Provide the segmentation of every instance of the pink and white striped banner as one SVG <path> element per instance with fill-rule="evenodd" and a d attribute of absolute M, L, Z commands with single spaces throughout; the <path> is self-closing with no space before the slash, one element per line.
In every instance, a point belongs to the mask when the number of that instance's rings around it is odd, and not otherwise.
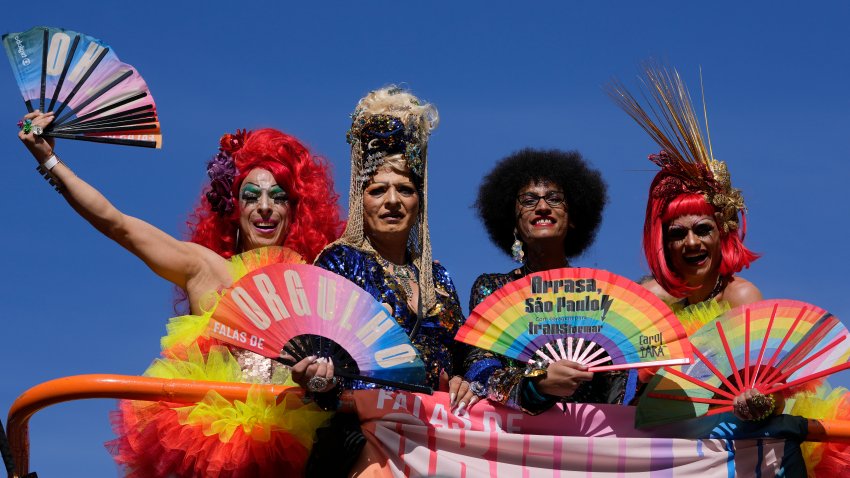
<path fill-rule="evenodd" d="M 383 477 L 420 476 L 472 477 L 486 476 L 523 477 L 695 477 L 704 478 L 797 476 L 787 468 L 799 469 L 802 464 L 798 443 L 774 438 L 744 440 L 677 438 L 677 430 L 668 428 L 651 433 L 634 429 L 634 409 L 630 407 L 580 404 L 571 405 L 564 414 L 558 407 L 536 417 L 485 402 L 476 404 L 472 411 L 456 415 L 449 410 L 447 393 L 440 393 L 430 396 L 376 390 L 356 393 L 357 408 L 368 441 L 367 448 L 359 464 L 357 476 Z M 687 430 L 680 429 L 679 437 L 688 435 Z"/>

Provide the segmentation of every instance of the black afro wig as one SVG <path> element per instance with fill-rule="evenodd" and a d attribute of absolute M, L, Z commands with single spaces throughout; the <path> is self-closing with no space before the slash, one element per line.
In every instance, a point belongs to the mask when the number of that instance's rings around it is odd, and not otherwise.
<path fill-rule="evenodd" d="M 588 248 L 594 240 L 602 218 L 602 212 L 607 201 L 606 185 L 599 171 L 589 167 L 578 151 L 523 149 L 501 160 L 485 178 L 480 186 L 475 207 L 486 228 L 491 239 L 501 250 L 510 255 L 514 240 L 516 198 L 520 190 L 527 185 L 548 181 L 560 187 L 564 192 L 569 212 L 571 226 L 565 239 L 565 251 L 568 258 L 577 257 Z"/>

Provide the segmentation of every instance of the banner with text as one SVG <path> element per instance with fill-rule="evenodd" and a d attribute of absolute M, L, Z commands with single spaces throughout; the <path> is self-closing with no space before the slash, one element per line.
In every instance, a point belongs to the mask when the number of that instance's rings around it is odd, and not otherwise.
<path fill-rule="evenodd" d="M 687 427 L 653 429 L 649 431 L 634 429 L 634 407 L 581 404 L 569 404 L 565 412 L 556 407 L 541 415 L 533 416 L 485 402 L 477 403 L 471 411 L 456 415 L 449 409 L 447 393 L 437 393 L 432 396 L 375 390 L 355 393 L 355 401 L 368 442 L 359 476 L 388 477 L 417 476 L 474 477 L 480 476 L 531 477 L 585 476 L 590 477 L 744 477 L 805 476 L 805 468 L 799 448 L 800 433 L 804 428 L 798 420 L 781 420 L 756 426 L 715 419 L 689 422 Z M 732 439 L 739 436 L 766 437 L 757 439 Z M 694 438 L 696 433 L 710 438 Z"/>

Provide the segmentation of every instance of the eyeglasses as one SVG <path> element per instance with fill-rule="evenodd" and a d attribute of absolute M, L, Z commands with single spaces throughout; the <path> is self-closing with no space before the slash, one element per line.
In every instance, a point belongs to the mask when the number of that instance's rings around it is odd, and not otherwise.
<path fill-rule="evenodd" d="M 563 192 L 555 191 L 549 191 L 543 196 L 532 193 L 524 193 L 517 196 L 517 201 L 523 209 L 531 209 L 537 206 L 537 205 L 541 199 L 545 201 L 547 205 L 553 208 L 564 208 L 566 204 L 565 196 Z"/>

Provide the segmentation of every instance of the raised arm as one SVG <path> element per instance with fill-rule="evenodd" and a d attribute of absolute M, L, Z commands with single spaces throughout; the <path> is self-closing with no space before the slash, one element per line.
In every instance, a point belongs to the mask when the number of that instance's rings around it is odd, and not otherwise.
<path fill-rule="evenodd" d="M 141 220 L 124 214 L 114 206 L 96 189 L 75 175 L 53 152 L 53 140 L 20 130 L 19 137 L 42 167 L 48 168 L 63 196 L 75 211 L 99 231 L 141 259 L 158 275 L 184 289 L 192 278 L 202 273 L 205 261 L 209 260 L 207 253 L 214 254 L 201 246 L 177 240 L 159 229 Z M 31 120 L 33 130 L 37 127 L 44 128 L 54 119 L 52 113 L 43 114 L 38 111 L 26 115 L 25 119 Z"/>

